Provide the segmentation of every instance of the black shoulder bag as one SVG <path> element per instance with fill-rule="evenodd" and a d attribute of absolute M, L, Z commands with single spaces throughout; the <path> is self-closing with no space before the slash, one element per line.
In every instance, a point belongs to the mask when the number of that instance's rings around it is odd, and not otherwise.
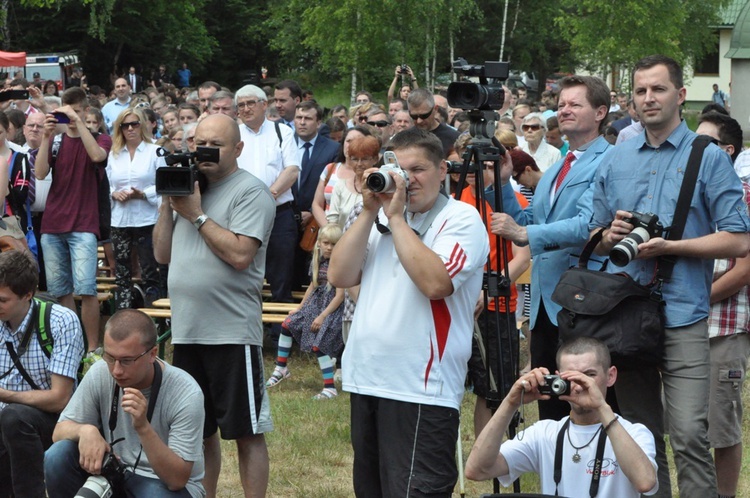
<path fill-rule="evenodd" d="M 608 346 L 614 364 L 621 368 L 660 364 L 663 357 L 664 327 L 664 303 L 661 292 L 663 283 L 669 280 L 676 260 L 674 256 L 657 258 L 655 279 L 648 286 L 641 285 L 625 273 L 612 274 L 605 272 L 606 261 L 599 270 L 588 270 L 587 264 L 591 254 L 602 238 L 603 229 L 596 233 L 586 245 L 580 257 L 578 266 L 567 270 L 562 276 L 552 295 L 552 300 L 564 308 L 557 315 L 560 341 L 564 342 L 579 337 L 592 337 L 600 340 Z M 670 240 L 681 239 L 696 183 L 704 149 L 710 142 L 710 137 L 700 136 L 694 140 L 675 210 L 672 224 L 665 239 Z"/>

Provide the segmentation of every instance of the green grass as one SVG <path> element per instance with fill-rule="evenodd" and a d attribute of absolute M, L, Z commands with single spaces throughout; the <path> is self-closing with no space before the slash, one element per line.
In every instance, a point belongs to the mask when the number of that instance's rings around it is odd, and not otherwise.
<path fill-rule="evenodd" d="M 336 498 L 353 496 L 351 480 L 352 458 L 349 428 L 349 394 L 341 391 L 337 398 L 317 402 L 310 398 L 322 389 L 322 381 L 316 359 L 311 355 L 301 354 L 295 349 L 289 364 L 292 376 L 270 391 L 271 404 L 275 430 L 267 436 L 270 458 L 269 497 L 285 497 Z M 237 469 L 236 447 L 232 441 L 222 441 L 223 466 L 220 478 L 218 497 L 242 497 L 242 492 Z M 462 404 L 461 437 L 464 463 L 474 442 L 472 423 L 474 396 L 467 393 Z M 750 496 L 750 452 L 746 451 L 737 496 Z M 492 482 L 465 481 L 465 496 L 475 497 L 492 492 Z M 538 492 L 538 478 L 534 475 L 526 475 L 522 478 L 521 491 L 525 493 Z M 531 403 L 525 410 L 528 426 L 537 420 L 536 405 Z M 265 357 L 266 372 L 271 373 L 273 366 L 273 355 L 267 351 Z M 750 433 L 746 417 L 743 438 L 746 448 L 750 448 Z M 669 451 L 674 497 L 678 496 L 673 463 Z M 743 394 L 745 406 L 750 398 L 750 389 L 746 383 Z M 460 496 L 458 484 L 452 496 Z"/>

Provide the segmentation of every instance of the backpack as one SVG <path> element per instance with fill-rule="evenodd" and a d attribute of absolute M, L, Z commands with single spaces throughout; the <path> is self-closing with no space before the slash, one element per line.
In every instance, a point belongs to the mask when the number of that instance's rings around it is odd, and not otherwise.
<path fill-rule="evenodd" d="M 51 314 L 53 305 L 58 304 L 53 298 L 46 296 L 35 296 L 32 301 L 35 306 L 35 311 L 32 317 L 36 322 L 33 326 L 39 344 L 45 356 L 50 360 L 54 347 L 54 338 L 51 331 Z M 31 380 L 27 373 L 22 368 L 19 361 L 16 366 L 23 377 L 34 389 L 38 389 Z M 85 354 L 81 359 L 77 374 L 78 383 L 82 380 L 84 372 L 85 360 Z M 87 338 L 83 333 L 84 351 L 87 351 Z M 31 338 L 24 337 L 24 342 Z"/>

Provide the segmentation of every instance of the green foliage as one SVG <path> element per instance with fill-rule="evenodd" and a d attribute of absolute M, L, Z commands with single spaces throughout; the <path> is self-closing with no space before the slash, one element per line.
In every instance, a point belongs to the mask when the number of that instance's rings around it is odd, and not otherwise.
<path fill-rule="evenodd" d="M 622 65 L 628 66 L 644 56 L 657 53 L 669 56 L 683 63 L 694 57 L 700 57 L 714 39 L 711 27 L 719 24 L 718 11 L 728 0 L 707 0 L 699 2 L 685 2 L 681 0 L 624 0 L 612 1 L 590 0 L 562 0 L 560 4 L 561 10 L 554 19 L 564 38 L 568 40 L 572 51 L 593 70 L 606 70 L 612 67 Z"/>

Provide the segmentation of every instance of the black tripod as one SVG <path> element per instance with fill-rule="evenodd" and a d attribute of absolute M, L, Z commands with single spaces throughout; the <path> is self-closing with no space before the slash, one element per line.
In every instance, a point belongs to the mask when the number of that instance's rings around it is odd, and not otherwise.
<path fill-rule="evenodd" d="M 493 235 L 496 248 L 494 262 L 489 254 L 483 282 L 484 311 L 481 316 L 482 329 L 480 348 L 484 352 L 483 357 L 486 370 L 487 388 L 486 403 L 491 412 L 495 412 L 517 378 L 519 351 L 519 343 L 515 325 L 515 318 L 510 310 L 511 282 L 508 276 L 508 254 L 511 250 L 511 243 L 499 236 Z M 473 110 L 470 114 L 472 140 L 463 155 L 456 196 L 460 198 L 467 174 L 474 173 L 474 193 L 476 207 L 488 229 L 491 206 L 488 202 L 484 184 L 483 171 L 485 167 L 492 167 L 496 179 L 500 177 L 501 158 L 506 151 L 494 136 L 494 111 L 485 111 Z M 496 183 L 493 187 L 494 210 L 501 213 L 503 204 L 501 188 Z M 509 425 L 509 437 L 514 438 L 519 422 L 519 417 L 517 413 Z M 520 481 L 514 482 L 514 492 L 520 492 Z M 494 493 L 499 492 L 499 482 L 494 479 Z M 494 311 L 489 310 L 490 301 L 494 306 Z M 504 308 L 501 312 L 501 301 Z"/>

